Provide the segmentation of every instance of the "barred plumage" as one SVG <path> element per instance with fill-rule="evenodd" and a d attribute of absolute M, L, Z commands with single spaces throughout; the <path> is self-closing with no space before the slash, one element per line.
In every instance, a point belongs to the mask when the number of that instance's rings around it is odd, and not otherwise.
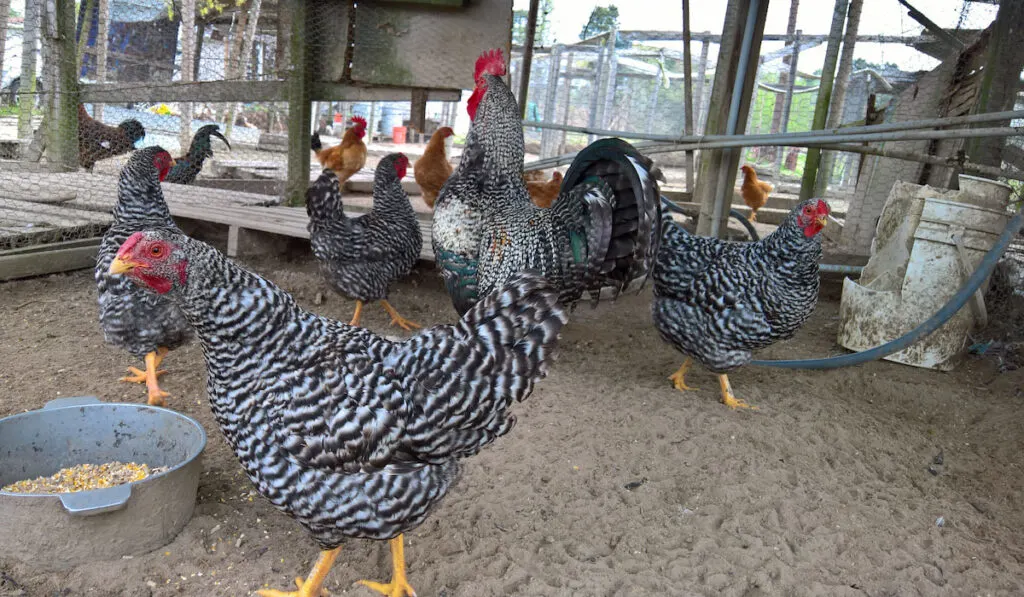
<path fill-rule="evenodd" d="M 307 192 L 306 206 L 309 217 L 308 227 L 313 251 L 327 280 L 340 292 L 350 298 L 368 302 L 387 298 L 390 283 L 410 273 L 419 258 L 422 247 L 422 236 L 417 217 L 402 186 L 399 171 L 404 175 L 408 161 L 403 154 L 395 153 L 382 158 L 376 169 L 373 188 L 373 209 L 368 213 L 356 218 L 349 218 L 344 215 L 339 180 L 333 171 L 325 170 Z"/>
<path fill-rule="evenodd" d="M 162 348 L 174 349 L 191 339 L 192 331 L 179 309 L 165 297 L 144 291 L 124 278 L 110 275 L 108 271 L 120 245 L 133 233 L 139 230 L 160 228 L 180 232 L 172 219 L 162 194 L 158 162 L 169 167 L 171 162 L 170 155 L 160 147 L 154 146 L 135 151 L 121 171 L 118 187 L 118 200 L 113 210 L 114 222 L 104 235 L 99 249 L 94 275 L 98 290 L 99 320 L 106 341 L 141 358 Z M 160 403 L 152 388 L 149 396 L 152 403 Z"/>
<path fill-rule="evenodd" d="M 517 102 L 500 76 L 505 70 L 499 51 L 482 55 L 477 67 L 478 86 L 470 103 L 472 124 L 459 166 L 441 190 L 434 210 L 432 239 L 435 255 L 456 310 L 461 313 L 523 269 L 538 269 L 559 288 L 562 301 L 571 305 L 587 291 L 596 297 L 602 288 L 624 289 L 632 281 L 650 274 L 657 249 L 660 212 L 659 170 L 633 147 L 618 139 L 603 139 L 582 150 L 565 175 L 560 195 L 549 210 L 532 204 L 523 177 L 524 140 Z"/>
<path fill-rule="evenodd" d="M 750 361 L 754 350 L 791 337 L 813 312 L 818 298 L 819 282 L 818 264 L 821 254 L 820 226 L 829 209 L 823 201 L 812 199 L 798 204 L 777 230 L 760 241 L 751 243 L 731 242 L 691 235 L 666 216 L 663 226 L 663 236 L 653 276 L 654 282 L 653 320 L 663 339 L 713 372 L 723 374 Z M 681 377 L 688 365 L 684 364 L 676 388 L 686 389 Z"/>
<path fill-rule="evenodd" d="M 455 325 L 433 327 L 403 342 L 390 342 L 370 332 L 301 310 L 292 297 L 268 281 L 233 264 L 208 245 L 171 232 L 146 232 L 130 239 L 122 249 L 123 259 L 146 262 L 154 243 L 167 247 L 167 262 L 147 262 L 146 275 L 163 276 L 173 287 L 167 295 L 180 305 L 203 345 L 208 371 L 208 390 L 215 417 L 253 483 L 276 507 L 297 519 L 325 550 L 338 546 L 345 536 L 387 540 L 420 524 L 457 478 L 459 459 L 474 454 L 513 426 L 510 405 L 529 396 L 536 380 L 542 378 L 566 316 L 550 284 L 535 274 L 518 275 L 504 289 L 481 301 Z"/>
<path fill-rule="evenodd" d="M 182 184 L 192 184 L 202 170 L 205 160 L 213 156 L 211 136 L 217 137 L 225 143 L 230 150 L 230 142 L 219 132 L 219 124 L 210 124 L 201 127 L 195 134 L 185 155 L 176 159 L 176 164 L 167 175 L 166 182 Z"/>

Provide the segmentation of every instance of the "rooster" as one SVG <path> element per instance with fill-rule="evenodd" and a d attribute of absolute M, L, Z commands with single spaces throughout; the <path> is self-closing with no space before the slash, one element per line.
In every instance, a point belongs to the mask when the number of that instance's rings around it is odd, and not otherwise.
<path fill-rule="evenodd" d="M 745 203 L 751 210 L 751 214 L 749 220 L 752 222 L 756 221 L 756 212 L 767 204 L 768 196 L 772 192 L 774 187 L 770 184 L 759 180 L 755 171 L 751 165 L 745 165 L 740 168 L 744 174 L 744 180 L 741 186 L 741 195 Z"/>
<path fill-rule="evenodd" d="M 417 217 L 401 184 L 408 168 L 408 159 L 403 153 L 389 154 L 378 163 L 374 178 L 372 211 L 357 218 L 347 218 L 343 212 L 339 180 L 331 170 L 325 170 L 307 192 L 306 206 L 309 217 L 308 227 L 313 251 L 326 278 L 340 292 L 356 300 L 355 313 L 349 325 L 358 325 L 364 302 L 379 301 L 392 318 L 391 322 L 408 331 L 419 325 L 402 317 L 386 299 L 389 283 L 409 273 L 419 258 L 422 246 L 422 237 Z"/>
<path fill-rule="evenodd" d="M 167 176 L 166 182 L 185 184 L 192 184 L 202 170 L 205 159 L 213 157 L 211 136 L 219 138 L 231 149 L 230 143 L 219 131 L 219 124 L 209 124 L 200 128 L 193 137 L 187 155 L 175 159 L 176 163 Z"/>
<path fill-rule="evenodd" d="M 822 253 L 820 232 L 826 225 L 831 208 L 821 199 L 810 199 L 797 205 L 778 229 L 758 242 L 733 242 L 692 235 L 667 218 L 654 272 L 653 320 L 663 339 L 688 356 L 682 366 L 669 378 L 679 391 L 695 389 L 686 385 L 685 376 L 693 358 L 718 375 L 723 403 L 732 408 L 751 408 L 748 404 L 734 396 L 726 373 L 751 361 L 752 351 L 791 337 L 813 312 L 817 302 L 819 285 L 819 261 Z"/>
<path fill-rule="evenodd" d="M 139 150 L 133 154 L 121 172 L 118 187 L 118 199 L 113 211 L 114 223 L 103 236 L 95 268 L 95 280 L 98 288 L 99 320 L 106 341 L 131 353 L 145 362 L 146 370 L 129 367 L 130 375 L 120 380 L 147 384 L 149 405 L 164 406 L 168 393 L 160 389 L 157 378 L 164 372 L 157 369 L 167 352 L 188 341 L 191 336 L 191 330 L 179 309 L 164 297 L 145 292 L 124 278 L 110 277 L 108 270 L 120 245 L 134 232 L 143 228 L 161 228 L 178 232 L 163 197 L 160 182 L 165 179 L 174 162 L 169 153 L 157 146 Z"/>
<path fill-rule="evenodd" d="M 311 534 L 322 551 L 307 578 L 297 580 L 298 592 L 257 591 L 263 597 L 320 597 L 325 578 L 347 537 L 390 541 L 393 574 L 389 583 L 362 581 L 366 587 L 390 597 L 416 596 L 406 577 L 403 534 L 421 524 L 458 479 L 461 459 L 472 455 L 514 427 L 511 405 L 527 398 L 544 374 L 566 317 L 549 282 L 528 272 L 512 278 L 500 291 L 480 301 L 457 324 L 430 328 L 403 342 L 393 342 L 367 331 L 302 310 L 291 296 L 272 283 L 239 267 L 208 245 L 169 231 L 136 232 L 122 245 L 110 269 L 155 296 L 171 300 L 182 309 L 200 339 L 207 366 L 209 398 L 215 418 L 257 490 L 277 508 L 294 518 Z"/>
<path fill-rule="evenodd" d="M 565 304 L 574 304 L 586 290 L 597 299 L 603 287 L 621 291 L 634 280 L 648 276 L 657 250 L 660 221 L 660 195 L 656 179 L 661 176 L 650 160 L 620 139 L 601 139 L 580 152 L 564 176 L 560 194 L 550 210 L 533 205 L 523 179 L 524 140 L 517 102 L 501 77 L 507 71 L 500 50 L 491 50 L 477 60 L 475 72 L 476 87 L 467 104 L 472 123 L 459 166 L 443 188 L 435 206 L 432 232 L 434 252 L 456 311 L 464 314 L 478 299 L 499 288 L 520 270 L 538 269 L 556 285 Z"/>
<path fill-rule="evenodd" d="M 128 119 L 119 123 L 117 127 L 112 127 L 92 118 L 83 105 L 79 103 L 78 114 L 78 120 L 79 162 L 82 167 L 91 172 L 96 162 L 102 160 L 127 153 L 135 149 L 135 144 L 145 137 L 146 133 L 142 124 L 137 119 Z"/>
<path fill-rule="evenodd" d="M 319 135 L 314 132 L 311 138 L 311 147 L 323 168 L 333 170 L 342 185 L 365 165 L 367 156 L 367 148 L 362 139 L 365 135 L 367 123 L 365 119 L 359 116 L 352 117 L 353 126 L 346 130 L 340 143 L 334 147 L 323 148 Z"/>
<path fill-rule="evenodd" d="M 538 206 L 544 208 L 550 208 L 552 204 L 559 194 L 563 177 L 561 173 L 557 171 L 554 171 L 550 180 L 538 182 L 528 181 L 526 183 L 527 190 L 530 195 L 532 201 Z"/>
<path fill-rule="evenodd" d="M 432 135 L 421 158 L 416 162 L 414 169 L 414 177 L 422 192 L 422 197 L 427 206 L 432 208 L 439 192 L 442 187 L 452 173 L 453 169 L 446 154 L 446 139 L 454 134 L 451 127 L 440 127 Z"/>

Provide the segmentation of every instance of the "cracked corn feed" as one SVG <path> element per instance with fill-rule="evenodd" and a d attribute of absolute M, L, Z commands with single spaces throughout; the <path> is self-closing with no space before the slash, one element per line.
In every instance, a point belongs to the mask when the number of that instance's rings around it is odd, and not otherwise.
<path fill-rule="evenodd" d="M 41 494 L 65 493 L 106 488 L 143 480 L 149 476 L 165 471 L 166 467 L 151 468 L 145 464 L 113 462 L 104 464 L 83 464 L 61 469 L 52 476 L 44 476 L 29 480 L 20 481 L 0 488 L 5 492 Z"/>

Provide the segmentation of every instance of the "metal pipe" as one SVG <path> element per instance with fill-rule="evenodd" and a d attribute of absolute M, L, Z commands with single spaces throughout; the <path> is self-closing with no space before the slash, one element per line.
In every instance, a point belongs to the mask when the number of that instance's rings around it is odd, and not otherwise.
<path fill-rule="evenodd" d="M 726 127 L 726 135 L 735 135 L 739 118 L 740 104 L 744 95 L 743 89 L 750 57 L 760 0 L 751 0 L 748 9 L 737 67 L 737 75 L 734 85 Z M 710 237 L 718 238 L 721 228 L 721 222 L 727 200 L 731 203 L 732 186 L 729 182 L 730 178 L 736 175 L 727 166 L 719 169 L 718 183 L 715 190 L 715 196 L 710 227 Z M 727 149 L 721 157 L 721 161 L 726 164 L 730 163 L 732 155 L 731 149 Z"/>
<path fill-rule="evenodd" d="M 690 19 L 689 14 L 690 4 L 689 0 L 682 0 L 683 24 L 683 62 L 685 111 L 684 134 L 688 136 L 694 134 L 693 96 L 692 75 Z M 686 156 L 686 187 L 688 191 L 692 192 L 694 188 L 694 155 L 691 150 Z"/>
<path fill-rule="evenodd" d="M 819 271 L 825 273 L 832 273 L 854 275 L 860 275 L 865 266 L 859 266 L 835 264 L 819 264 Z"/>
<path fill-rule="evenodd" d="M 916 120 L 869 125 L 863 125 L 807 131 L 799 134 L 808 137 L 812 136 L 832 138 L 837 135 L 860 133 L 877 133 L 941 127 L 1019 119 L 1024 119 L 1024 110 L 1014 110 L 962 116 Z M 696 143 L 701 144 L 726 139 L 732 139 L 732 135 L 690 135 L 686 136 L 646 134 L 617 130 L 600 129 L 592 127 L 583 127 L 536 121 L 523 121 L 523 127 L 543 128 L 598 135 L 676 143 Z M 750 140 L 747 146 L 757 146 L 762 141 L 772 141 L 779 133 L 747 135 L 743 138 Z"/>
<path fill-rule="evenodd" d="M 518 99 L 520 104 L 520 117 L 525 118 L 527 107 L 528 90 L 534 50 L 534 44 L 537 19 L 539 7 L 539 0 L 530 0 L 525 36 L 526 37 L 521 66 L 519 93 Z"/>

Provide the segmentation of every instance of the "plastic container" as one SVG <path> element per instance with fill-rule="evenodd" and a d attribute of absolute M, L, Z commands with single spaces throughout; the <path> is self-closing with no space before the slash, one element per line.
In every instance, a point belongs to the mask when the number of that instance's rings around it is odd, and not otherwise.
<path fill-rule="evenodd" d="M 63 468 L 87 463 L 132 462 L 170 469 L 134 483 L 102 489 L 60 494 L 25 494 L 0 491 L 0 517 L 3 521 L 4 539 L 0 543 L 0 556 L 19 560 L 40 571 L 58 570 L 94 561 L 116 559 L 126 555 L 138 555 L 161 547 L 172 541 L 192 517 L 202 465 L 199 458 L 206 444 L 206 433 L 196 421 L 175 411 L 139 404 L 103 403 L 93 396 L 55 400 L 38 410 L 0 419 L 0 486 L 54 473 Z"/>
<path fill-rule="evenodd" d="M 851 350 L 863 351 L 895 339 L 912 329 L 939 310 L 974 272 L 984 255 L 992 248 L 1006 224 L 1009 214 L 1004 210 L 978 206 L 988 201 L 969 186 L 967 190 L 962 189 L 955 201 L 933 198 L 924 199 L 920 214 L 912 231 L 912 248 L 905 260 L 893 259 L 894 253 L 878 246 L 872 258 L 874 278 L 862 285 L 850 279 L 844 281 L 840 312 L 839 344 Z M 953 369 L 962 355 L 971 331 L 986 324 L 987 318 L 983 296 L 990 282 L 986 281 L 969 303 L 935 332 L 906 349 L 884 358 L 889 360 L 915 366 L 943 370 Z M 904 243 L 903 235 L 894 235 L 892 242 Z M 876 256 L 886 258 L 883 267 L 878 267 Z M 971 202 L 963 201 L 969 193 Z"/>
<path fill-rule="evenodd" d="M 406 127 L 402 126 L 392 127 L 392 132 L 393 142 L 396 144 L 402 144 L 406 143 L 406 137 L 407 131 Z"/>

